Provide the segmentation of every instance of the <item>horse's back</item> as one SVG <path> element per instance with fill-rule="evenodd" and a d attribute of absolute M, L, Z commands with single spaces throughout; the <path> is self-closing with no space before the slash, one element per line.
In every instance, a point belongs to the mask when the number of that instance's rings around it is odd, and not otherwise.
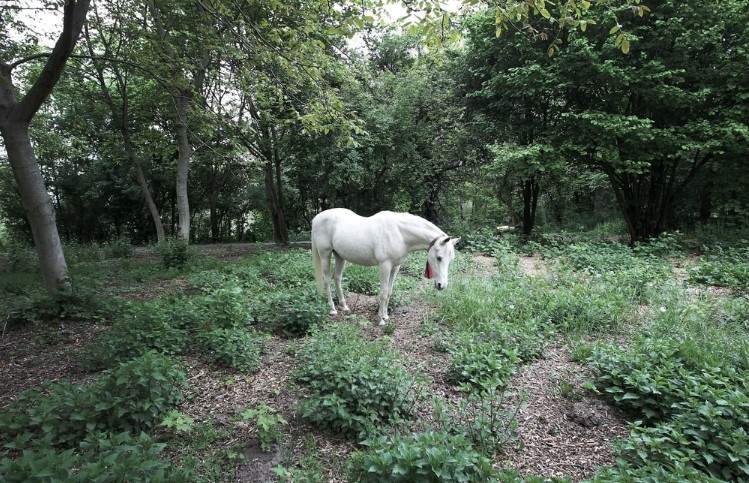
<path fill-rule="evenodd" d="M 312 219 L 312 242 L 321 250 L 331 249 L 347 260 L 360 265 L 373 265 L 377 263 L 379 258 L 376 253 L 377 246 L 382 244 L 387 236 L 389 222 L 395 214 L 391 212 L 380 212 L 369 217 L 363 217 L 350 210 L 342 208 L 336 208 L 322 211 Z"/>

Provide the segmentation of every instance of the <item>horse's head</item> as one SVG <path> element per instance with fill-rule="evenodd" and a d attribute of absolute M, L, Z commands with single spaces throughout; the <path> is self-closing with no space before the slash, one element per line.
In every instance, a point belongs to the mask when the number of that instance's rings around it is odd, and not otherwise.
<path fill-rule="evenodd" d="M 455 255 L 454 245 L 461 239 L 458 237 L 450 237 L 446 236 L 437 238 L 431 245 L 428 250 L 427 257 L 427 264 L 425 274 L 425 278 L 433 278 L 435 287 L 439 290 L 446 288 L 448 284 L 448 268 Z"/>

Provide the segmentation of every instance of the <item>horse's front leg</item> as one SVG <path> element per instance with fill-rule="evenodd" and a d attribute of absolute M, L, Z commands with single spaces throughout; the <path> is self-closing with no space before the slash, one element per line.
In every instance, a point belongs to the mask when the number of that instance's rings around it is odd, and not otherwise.
<path fill-rule="evenodd" d="M 379 325 L 385 325 L 389 319 L 388 312 L 388 304 L 390 293 L 390 279 L 392 267 L 392 263 L 388 262 L 384 262 L 379 265 L 380 290 L 379 297 L 379 308 L 378 312 L 379 316 Z"/>

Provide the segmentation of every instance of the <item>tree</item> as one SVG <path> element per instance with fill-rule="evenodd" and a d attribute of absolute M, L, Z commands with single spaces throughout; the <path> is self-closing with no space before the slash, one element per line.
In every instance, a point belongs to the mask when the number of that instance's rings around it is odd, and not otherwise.
<path fill-rule="evenodd" d="M 113 5 L 111 15 L 114 24 L 106 26 L 95 7 L 93 17 L 88 23 L 93 25 L 97 30 L 96 46 L 89 32 L 88 25 L 84 27 L 85 39 L 91 62 L 104 102 L 110 111 L 113 128 L 121 135 L 123 152 L 130 166 L 134 168 L 136 180 L 141 190 L 145 203 L 152 218 L 158 243 L 165 241 L 165 232 L 161 216 L 146 179 L 142 163 L 136 151 L 133 139 L 133 123 L 132 119 L 133 103 L 131 98 L 133 89 L 133 69 L 119 59 L 114 58 L 115 54 L 126 59 L 132 59 L 137 43 L 127 26 L 123 25 L 126 20 L 122 16 L 123 5 Z M 101 53 L 96 53 L 96 47 L 101 48 Z"/>
<path fill-rule="evenodd" d="M 3 59 L 0 65 L 0 131 L 17 184 L 39 257 L 41 269 L 47 291 L 51 294 L 68 292 L 71 287 L 67 266 L 55 220 L 55 213 L 44 183 L 29 135 L 29 125 L 42 104 L 54 88 L 75 46 L 81 31 L 89 5 L 89 0 L 67 0 L 64 5 L 63 16 L 63 29 L 49 55 L 36 54 L 14 61 Z M 42 57 L 47 57 L 46 63 L 25 95 L 18 100 L 12 76 L 13 69 L 29 61 Z"/>
<path fill-rule="evenodd" d="M 724 2 L 719 9 L 708 3 L 696 1 L 679 2 L 665 0 L 651 3 L 652 13 L 644 18 L 634 15 L 622 19 L 634 40 L 629 55 L 622 56 L 603 30 L 591 28 L 589 37 L 575 38 L 559 57 L 560 81 L 568 86 L 565 98 L 569 107 L 565 117 L 567 130 L 561 142 L 572 158 L 607 175 L 627 225 L 631 243 L 647 240 L 674 226 L 677 206 L 708 163 L 722 164 L 746 155 L 749 136 L 745 104 L 735 100 L 749 94 L 746 71 L 749 15 L 745 2 Z"/>

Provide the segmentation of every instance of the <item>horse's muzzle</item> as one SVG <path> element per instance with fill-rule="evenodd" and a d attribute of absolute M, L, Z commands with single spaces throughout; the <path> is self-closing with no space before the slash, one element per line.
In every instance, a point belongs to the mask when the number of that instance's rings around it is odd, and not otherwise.
<path fill-rule="evenodd" d="M 444 289 L 446 285 L 443 285 L 443 284 L 439 282 L 435 282 L 435 288 L 438 290 L 442 290 Z"/>

